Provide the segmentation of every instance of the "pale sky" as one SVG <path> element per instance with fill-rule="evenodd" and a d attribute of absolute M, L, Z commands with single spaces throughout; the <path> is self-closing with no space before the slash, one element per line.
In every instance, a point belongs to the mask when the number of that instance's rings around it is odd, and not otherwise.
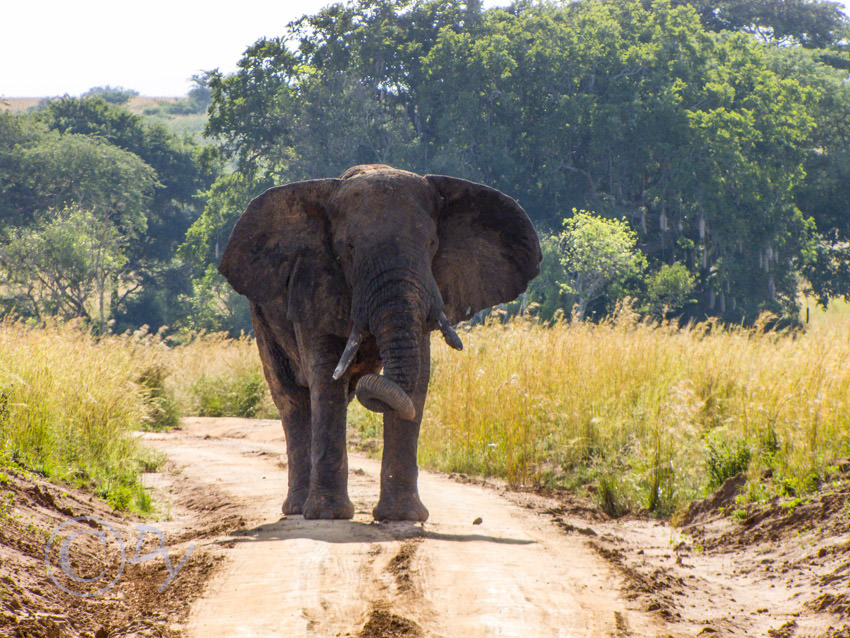
<path fill-rule="evenodd" d="M 305 14 L 312 14 L 332 2 L 328 0 L 146 0 L 131 2 L 124 0 L 8 0 L 0 13 L 0 97 L 49 97 L 66 94 L 78 95 L 95 86 L 121 86 L 151 97 L 182 96 L 192 87 L 191 75 L 216 68 L 231 73 L 245 49 L 262 37 L 282 35 L 289 22 Z M 509 0 L 485 0 L 484 7 L 509 5 Z"/>
<path fill-rule="evenodd" d="M 331 2 L 324 0 L 145 0 L 133 2 L 122 0 L 8 0 L 0 13 L 0 97 L 51 97 L 65 94 L 78 95 L 95 86 L 121 86 L 151 97 L 182 96 L 191 88 L 191 75 L 216 68 L 231 73 L 245 49 L 263 36 L 283 35 L 286 24 L 306 13 L 314 13 Z M 508 5 L 510 0 L 485 0 L 484 7 Z"/>

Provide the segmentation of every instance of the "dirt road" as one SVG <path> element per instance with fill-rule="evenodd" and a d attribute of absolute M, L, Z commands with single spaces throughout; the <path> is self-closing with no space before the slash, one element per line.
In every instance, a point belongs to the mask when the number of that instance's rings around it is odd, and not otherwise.
<path fill-rule="evenodd" d="M 221 549 L 226 558 L 191 611 L 186 634 L 190 636 L 438 636 L 471 638 L 495 636 L 654 636 L 671 634 L 656 615 L 634 610 L 622 594 L 622 575 L 588 547 L 579 535 L 566 535 L 549 517 L 504 498 L 493 489 L 455 482 L 443 476 L 422 472 L 419 491 L 432 516 L 426 524 L 373 522 L 370 512 L 378 496 L 379 463 L 354 454 L 350 460 L 350 495 L 357 511 L 353 521 L 307 521 L 298 516 L 282 518 L 279 510 L 286 489 L 285 451 L 280 422 L 236 419 L 188 419 L 181 431 L 145 435 L 148 443 L 166 452 L 181 476 L 182 487 L 171 495 L 173 513 L 179 519 L 180 507 L 225 507 L 246 524 L 233 534 L 210 538 L 205 544 Z M 166 479 L 151 477 L 152 485 Z"/>
<path fill-rule="evenodd" d="M 29 636 L 163 638 L 223 636 L 343 636 L 375 638 L 512 636 L 774 638 L 850 638 L 850 458 L 837 459 L 820 489 L 801 498 L 785 497 L 752 504 L 737 498 L 746 481 L 743 474 L 728 479 L 716 492 L 676 515 L 677 526 L 639 514 L 610 520 L 593 505 L 568 492 L 511 491 L 497 486 L 422 472 L 421 493 L 432 514 L 427 524 L 374 524 L 369 513 L 378 496 L 378 463 L 355 455 L 351 460 L 350 491 L 358 513 L 353 521 L 305 521 L 300 517 L 280 518 L 279 509 L 285 490 L 284 444 L 278 422 L 235 419 L 187 419 L 180 431 L 142 434 L 147 443 L 165 452 L 169 459 L 158 472 L 145 474 L 157 511 L 143 518 L 115 510 L 84 490 L 55 484 L 32 473 L 9 470 L 0 480 L 0 638 Z"/>

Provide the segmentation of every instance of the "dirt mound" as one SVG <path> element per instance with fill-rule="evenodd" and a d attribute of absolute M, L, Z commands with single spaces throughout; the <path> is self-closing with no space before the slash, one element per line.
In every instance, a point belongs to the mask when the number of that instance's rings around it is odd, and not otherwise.
<path fill-rule="evenodd" d="M 144 440 L 166 452 L 174 465 L 144 478 L 164 512 L 148 521 L 115 513 L 93 496 L 25 475 L 0 476 L 0 636 L 95 636 L 230 636 L 252 626 L 258 635 L 339 635 L 405 638 L 436 635 L 489 636 L 493 635 L 710 636 L 793 638 L 850 638 L 850 462 L 815 495 L 746 506 L 735 502 L 744 480 L 735 476 L 708 498 L 692 505 L 674 525 L 636 515 L 613 520 L 567 492 L 510 491 L 501 483 L 421 472 L 419 483 L 433 511 L 428 524 L 374 524 L 369 513 L 376 498 L 380 467 L 372 460 L 351 456 L 350 492 L 357 511 L 353 521 L 306 521 L 299 517 L 278 517 L 287 473 L 279 461 L 283 443 L 279 424 L 252 420 L 186 419 L 183 431 L 145 435 Z"/>
<path fill-rule="evenodd" d="M 215 534 L 227 515 L 188 512 L 183 521 L 154 521 L 113 512 L 106 503 L 80 490 L 55 485 L 37 476 L 8 470 L 0 475 L 0 622 L 0 637 L 40 636 L 69 638 L 77 636 L 104 638 L 108 636 L 179 636 L 181 620 L 185 618 L 192 601 L 202 594 L 204 586 L 219 559 L 215 553 L 199 546 L 198 538 Z M 190 522 L 199 533 L 180 536 L 169 531 Z"/>
<path fill-rule="evenodd" d="M 722 517 L 725 509 L 735 505 L 735 499 L 746 484 L 747 478 L 744 472 L 739 473 L 725 480 L 721 486 L 713 493 L 704 499 L 691 502 L 685 512 L 674 521 L 678 527 L 683 528 L 691 525 L 702 524 Z"/>
<path fill-rule="evenodd" d="M 581 511 L 572 504 L 548 509 L 564 530 L 589 535 L 588 544 L 623 574 L 628 592 L 644 609 L 658 613 L 670 623 L 698 636 L 767 636 L 779 638 L 850 636 L 850 527 L 850 464 L 838 464 L 840 473 L 817 493 L 804 498 L 775 499 L 763 504 L 740 505 L 735 498 L 745 484 L 744 475 L 733 476 L 708 498 L 694 503 L 677 520 L 678 528 L 661 521 L 634 517 L 612 521 L 592 521 L 563 512 Z"/>
<path fill-rule="evenodd" d="M 373 610 L 368 620 L 359 634 L 359 638 L 419 638 L 422 634 L 421 628 L 414 622 L 390 612 L 382 610 Z"/>

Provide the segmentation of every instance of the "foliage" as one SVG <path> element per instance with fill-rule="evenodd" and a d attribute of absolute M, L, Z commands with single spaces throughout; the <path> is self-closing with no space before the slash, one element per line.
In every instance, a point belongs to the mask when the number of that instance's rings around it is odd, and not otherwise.
<path fill-rule="evenodd" d="M 419 450 L 420 462 L 427 467 L 503 477 L 514 484 L 536 484 L 593 489 L 600 503 L 614 515 L 641 508 L 667 515 L 683 502 L 705 494 L 726 477 L 746 468 L 752 478 L 771 472 L 773 479 L 748 492 L 751 498 L 769 498 L 771 494 L 803 494 L 828 475 L 835 459 L 850 455 L 850 374 L 845 363 L 850 354 L 850 310 L 836 303 L 828 312 L 816 312 L 806 333 L 776 334 L 761 329 L 723 328 L 716 323 L 680 329 L 673 325 L 641 322 L 625 308 L 614 321 L 558 323 L 550 327 L 529 320 L 495 321 L 468 329 L 463 336 L 466 347 L 462 356 L 448 348 L 437 333 L 432 337 L 433 368 Z M 184 415 L 209 409 L 218 413 L 275 417 L 253 338 L 229 339 L 220 334 L 188 335 L 183 343 L 168 345 L 158 336 L 141 331 L 96 339 L 71 324 L 34 329 L 10 322 L 0 324 L 0 458 L 108 496 L 115 505 L 150 506 L 137 475 L 148 462 L 127 429 L 153 426 L 164 396 Z M 352 404 L 350 428 L 372 441 L 380 436 L 379 417 Z"/>
<path fill-rule="evenodd" d="M 137 238 L 146 226 L 146 211 L 157 183 L 156 175 L 149 165 L 136 155 L 110 144 L 99 138 L 80 134 L 60 134 L 29 118 L 4 112 L 0 117 L 0 165 L 2 171 L 0 185 L 0 231 L 10 227 L 22 227 L 39 224 L 41 215 L 52 209 L 60 209 L 73 204 L 83 208 L 111 215 L 122 230 Z"/>
<path fill-rule="evenodd" d="M 567 3 L 516 2 L 508 7 L 483 10 L 480 3 L 457 0 L 350 0 L 293 21 L 278 37 L 261 39 L 246 50 L 233 75 L 214 71 L 195 77 L 191 95 L 169 109 L 199 113 L 209 106 L 207 133 L 218 147 L 202 147 L 109 101 L 129 93 L 124 88 L 98 87 L 81 98 L 50 99 L 31 115 L 0 114 L 0 232 L 4 239 L 39 228 L 50 213 L 74 206 L 124 227 L 147 228 L 122 247 L 129 279 L 106 312 L 118 330 L 142 324 L 238 331 L 249 328 L 246 304 L 217 318 L 225 287 L 212 268 L 234 222 L 250 199 L 272 184 L 338 174 L 356 163 L 385 162 L 422 173 L 452 174 L 490 184 L 519 199 L 543 235 L 558 234 L 574 209 L 595 211 L 603 219 L 627 220 L 648 263 L 644 277 L 611 286 L 589 312 L 604 315 L 625 293 L 636 295 L 640 308 L 658 316 L 663 308 L 696 320 L 718 316 L 729 322 L 753 323 L 763 310 L 794 320 L 801 288 L 811 291 L 822 304 L 850 290 L 850 254 L 843 248 L 850 238 L 850 94 L 846 89 L 848 20 L 835 2 L 819 0 L 585 0 Z M 529 292 L 545 318 L 570 309 L 577 297 L 552 287 L 567 281 L 559 263 L 544 260 L 544 274 Z M 20 306 L 20 290 L 2 290 L 3 307 Z M 224 165 L 236 172 L 221 176 Z"/>
<path fill-rule="evenodd" d="M 747 470 L 752 457 L 751 450 L 745 441 L 739 440 L 734 443 L 730 443 L 724 440 L 720 435 L 712 434 L 706 438 L 706 450 L 705 465 L 708 475 L 710 488 L 717 488 L 727 479 Z"/>
<path fill-rule="evenodd" d="M 185 98 L 167 101 L 163 100 L 159 100 L 159 106 L 146 108 L 143 113 L 148 116 L 163 114 L 178 116 L 204 113 L 211 102 L 211 92 L 206 83 L 206 75 L 196 75 L 192 77 L 194 85 Z"/>
<path fill-rule="evenodd" d="M 572 309 L 572 297 L 564 292 L 564 284 L 567 280 L 567 275 L 561 262 L 559 242 L 555 235 L 543 234 L 540 238 L 542 257 L 539 275 L 528 284 L 527 295 L 529 313 L 545 320 L 551 320 L 557 313 L 564 314 L 565 309 Z"/>
<path fill-rule="evenodd" d="M 814 250 L 814 258 L 805 266 L 803 273 L 809 286 L 804 292 L 813 292 L 819 304 L 826 308 L 830 300 L 841 299 L 850 300 L 850 244 L 843 242 L 835 242 L 819 241 Z"/>
<path fill-rule="evenodd" d="M 51 129 L 63 134 L 69 133 L 98 137 L 137 156 L 156 172 L 158 182 L 153 200 L 147 212 L 148 230 L 144 241 L 138 243 L 139 258 L 160 259 L 173 253 L 197 213 L 195 198 L 197 191 L 210 185 L 216 170 L 214 155 L 177 140 L 162 124 L 149 124 L 142 117 L 97 98 L 78 99 L 66 97 L 48 102 L 47 108 L 41 113 L 41 118 Z"/>
<path fill-rule="evenodd" d="M 148 429 L 165 429 L 178 427 L 180 414 L 175 399 L 166 386 L 166 379 L 169 373 L 167 366 L 162 361 L 154 361 L 140 371 L 137 382 L 146 393 L 147 414 L 143 422 L 143 426 Z"/>
<path fill-rule="evenodd" d="M 715 31 L 738 31 L 752 34 L 767 41 L 781 45 L 798 44 L 807 48 L 840 47 L 850 33 L 850 23 L 839 2 L 829 1 L 792 0 L 690 0 L 686 3 L 695 7 L 705 28 Z"/>
<path fill-rule="evenodd" d="M 162 360 L 168 372 L 164 385 L 165 389 L 174 396 L 179 412 L 184 415 L 248 416 L 263 418 L 277 418 L 278 413 L 271 399 L 263 374 L 254 340 L 243 336 L 237 339 L 229 338 L 224 333 L 193 333 L 184 335 L 184 341 L 168 349 Z"/>
<path fill-rule="evenodd" d="M 108 85 L 91 88 L 82 95 L 83 98 L 92 97 L 97 97 L 101 98 L 110 104 L 123 105 L 131 98 L 140 95 L 137 91 L 131 89 L 127 89 L 123 87 L 114 87 Z"/>
<path fill-rule="evenodd" d="M 52 212 L 45 217 L 42 228 L 12 229 L 8 243 L 0 249 L 0 265 L 8 276 L 7 285 L 19 301 L 18 310 L 37 317 L 60 316 L 67 318 L 81 317 L 95 325 L 101 334 L 106 331 L 107 305 L 110 301 L 117 306 L 118 284 L 132 285 L 132 280 L 121 280 L 128 276 L 126 250 L 129 232 L 125 235 L 108 216 L 98 216 L 89 210 L 74 207 Z"/>
<path fill-rule="evenodd" d="M 130 430 L 143 424 L 149 409 L 149 395 L 138 382 L 140 366 L 145 366 L 153 355 L 146 342 L 135 337 L 95 340 L 75 324 L 53 325 L 39 329 L 26 328 L 22 323 L 0 322 L 0 458 L 55 480 L 90 489 L 118 508 L 144 511 L 150 508 L 151 500 L 140 479 L 142 460 L 149 469 L 152 457 L 140 446 Z"/>
<path fill-rule="evenodd" d="M 647 289 L 648 310 L 655 317 L 666 318 L 670 313 L 680 311 L 686 305 L 692 302 L 691 296 L 695 286 L 695 278 L 685 266 L 677 262 L 671 265 L 664 264 L 652 275 L 647 278 Z"/>
<path fill-rule="evenodd" d="M 455 174 L 492 185 L 518 198 L 542 231 L 559 229 L 574 207 L 598 212 L 604 219 L 628 219 L 654 274 L 665 264 L 689 270 L 693 283 L 686 310 L 694 318 L 718 315 L 733 322 L 752 322 L 764 310 L 795 317 L 800 273 L 813 260 L 818 237 L 831 218 L 842 224 L 846 189 L 844 112 L 828 110 L 848 97 L 838 89 L 841 78 L 805 47 L 839 47 L 846 20 L 831 3 L 695 3 L 697 7 L 656 2 L 588 0 L 560 5 L 517 3 L 508 8 L 482 11 L 479 4 L 448 0 L 339 3 L 292 23 L 282 37 L 262 40 L 246 50 L 235 75 L 209 74 L 212 101 L 208 129 L 244 177 L 218 184 L 218 196 L 252 182 L 268 184 L 336 174 L 355 163 L 386 162 L 420 172 Z M 196 233 L 194 253 L 211 255 L 214 235 Z M 227 208 L 225 228 L 239 211 Z M 783 14 L 785 4 L 802 20 Z M 708 25 L 710 15 L 723 23 Z"/>
<path fill-rule="evenodd" d="M 265 379 L 259 372 L 238 375 L 229 374 L 211 378 L 203 375 L 193 386 L 192 391 L 197 401 L 197 415 L 202 416 L 220 417 L 218 416 L 256 417 L 262 406 L 266 385 Z"/>
<path fill-rule="evenodd" d="M 201 331 L 218 332 L 224 331 L 235 337 L 242 332 L 248 332 L 252 330 L 249 306 L 245 298 L 237 294 L 218 272 L 214 265 L 210 265 L 202 276 L 192 280 L 192 293 L 186 300 L 189 310 L 188 317 L 182 320 L 183 328 Z"/>
<path fill-rule="evenodd" d="M 156 329 L 167 323 L 175 323 L 187 313 L 180 299 L 191 291 L 189 279 L 173 255 L 200 210 L 196 191 L 208 187 L 218 166 L 217 153 L 178 140 L 159 125 L 149 125 L 140 117 L 99 97 L 63 98 L 47 102 L 36 115 L 0 114 L 0 235 L 7 242 L 0 255 L 7 285 L 0 289 L 0 306 L 21 315 L 42 318 L 48 315 L 85 318 L 102 333 L 112 321 L 118 330 L 148 324 Z"/>
<path fill-rule="evenodd" d="M 566 281 L 561 285 L 566 292 L 575 295 L 577 299 L 575 314 L 580 321 L 585 318 L 589 305 L 601 297 L 609 287 L 619 284 L 624 289 L 629 279 L 640 275 L 645 267 L 645 259 L 637 248 L 637 235 L 624 220 L 607 220 L 583 211 L 573 211 L 573 216 L 564 222 L 564 229 L 558 237 L 560 261 L 566 275 Z"/>
<path fill-rule="evenodd" d="M 582 486 L 599 480 L 600 498 L 614 508 L 645 508 L 668 514 L 682 502 L 704 495 L 726 476 L 748 467 L 755 481 L 769 468 L 775 479 L 761 494 L 812 490 L 834 460 L 850 453 L 850 376 L 844 359 L 850 355 L 850 314 L 846 305 L 824 314 L 816 313 L 807 332 L 784 335 L 739 327 L 725 329 L 716 324 L 680 329 L 675 325 L 639 322 L 626 311 L 613 321 L 559 323 L 549 328 L 523 319 L 474 327 L 462 335 L 466 346 L 462 357 L 449 350 L 436 334 L 432 341 L 433 369 L 418 455 L 422 464 L 443 470 L 501 476 L 516 484 Z"/>
<path fill-rule="evenodd" d="M 216 266 L 232 229 L 250 199 L 264 189 L 264 185 L 246 177 L 242 172 L 236 172 L 218 179 L 205 194 L 206 206 L 198 219 L 187 232 L 185 240 L 179 249 L 179 255 L 193 270 L 192 292 L 187 298 L 190 310 L 183 322 L 186 327 L 196 330 L 215 331 L 228 331 L 234 337 L 241 331 L 252 331 L 247 301 L 235 293 L 232 288 L 218 272 Z"/>

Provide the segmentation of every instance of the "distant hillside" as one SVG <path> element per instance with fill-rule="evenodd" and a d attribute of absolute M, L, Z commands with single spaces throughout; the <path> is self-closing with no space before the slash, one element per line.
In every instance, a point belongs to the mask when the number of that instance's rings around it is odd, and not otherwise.
<path fill-rule="evenodd" d="M 10 110 L 15 112 L 24 111 L 32 107 L 35 107 L 43 98 L 34 97 L 36 98 L 10 98 L 0 97 L 0 111 L 5 111 Z"/>
<path fill-rule="evenodd" d="M 205 112 L 197 113 L 183 113 L 175 112 L 174 106 L 188 98 L 174 97 L 155 97 L 135 96 L 130 98 L 124 106 L 133 113 L 145 116 L 151 119 L 160 121 L 173 132 L 181 136 L 188 134 L 200 140 L 207 117 Z M 26 97 L 10 98 L 0 97 L 0 111 L 24 112 L 37 106 L 43 100 L 49 98 L 37 97 Z"/>

